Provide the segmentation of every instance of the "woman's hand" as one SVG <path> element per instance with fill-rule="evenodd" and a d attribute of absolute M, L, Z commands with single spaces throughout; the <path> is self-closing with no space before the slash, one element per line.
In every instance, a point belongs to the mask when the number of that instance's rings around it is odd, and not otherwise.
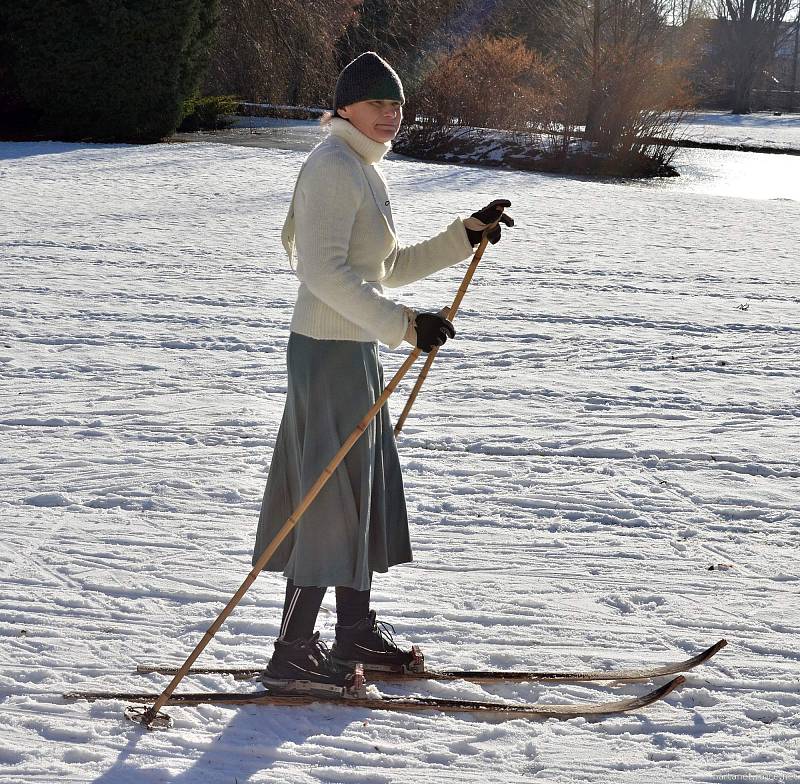
<path fill-rule="evenodd" d="M 514 219 L 502 211 L 512 205 L 508 199 L 496 199 L 488 205 L 464 220 L 464 224 L 469 241 L 474 247 L 481 241 L 484 231 L 488 226 L 497 221 L 510 227 L 514 225 Z M 494 245 L 501 239 L 501 230 L 499 222 L 488 234 L 489 241 Z"/>
<path fill-rule="evenodd" d="M 435 347 L 443 346 L 447 339 L 455 337 L 455 330 L 453 324 L 446 316 L 448 309 L 444 308 L 438 313 L 432 313 L 426 312 L 417 314 L 410 324 L 405 337 L 406 341 L 417 347 L 427 354 Z"/>

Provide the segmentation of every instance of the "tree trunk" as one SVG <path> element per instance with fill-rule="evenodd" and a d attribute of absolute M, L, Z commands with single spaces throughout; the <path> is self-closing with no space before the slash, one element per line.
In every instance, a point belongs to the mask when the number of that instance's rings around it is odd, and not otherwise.
<path fill-rule="evenodd" d="M 599 112 L 602 98 L 600 84 L 600 58 L 601 36 L 601 0 L 594 0 L 593 13 L 592 52 L 592 76 L 585 123 L 585 133 L 587 138 L 593 138 L 597 134 Z"/>
<path fill-rule="evenodd" d="M 751 102 L 753 82 L 753 74 L 741 71 L 735 74 L 734 81 L 734 89 L 732 113 L 738 115 L 742 115 L 751 113 Z"/>
<path fill-rule="evenodd" d="M 294 106 L 300 105 L 300 99 L 303 77 L 303 69 L 300 63 L 297 67 L 292 69 L 289 76 L 289 83 L 287 87 L 287 100 L 289 105 Z"/>
<path fill-rule="evenodd" d="M 790 93 L 786 109 L 791 112 L 794 108 L 795 94 L 797 88 L 798 66 L 798 57 L 800 53 L 800 8 L 798 11 L 798 17 L 795 22 L 793 59 L 791 84 Z"/>

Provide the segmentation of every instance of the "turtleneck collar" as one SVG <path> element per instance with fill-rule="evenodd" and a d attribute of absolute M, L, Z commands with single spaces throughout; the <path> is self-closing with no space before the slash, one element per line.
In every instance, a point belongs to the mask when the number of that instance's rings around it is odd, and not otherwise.
<path fill-rule="evenodd" d="M 335 116 L 330 122 L 330 133 L 342 139 L 368 164 L 378 163 L 391 149 L 391 142 L 382 143 L 372 140 L 360 131 L 347 120 Z"/>

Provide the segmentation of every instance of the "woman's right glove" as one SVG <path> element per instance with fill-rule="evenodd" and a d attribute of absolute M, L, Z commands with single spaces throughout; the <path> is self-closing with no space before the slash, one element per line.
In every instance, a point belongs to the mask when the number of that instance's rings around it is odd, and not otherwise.
<path fill-rule="evenodd" d="M 409 328 L 409 333 L 413 332 L 413 337 L 415 345 L 427 354 L 435 347 L 443 346 L 447 339 L 455 337 L 455 330 L 452 322 L 443 315 L 447 309 L 437 313 L 431 313 L 425 312 L 417 314 Z M 406 339 L 410 341 L 411 335 L 407 333 Z"/>

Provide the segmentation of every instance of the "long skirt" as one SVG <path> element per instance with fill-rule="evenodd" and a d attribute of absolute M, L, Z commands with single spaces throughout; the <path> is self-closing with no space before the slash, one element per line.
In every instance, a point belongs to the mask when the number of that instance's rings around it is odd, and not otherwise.
<path fill-rule="evenodd" d="M 392 565 L 412 561 L 406 507 L 400 465 L 387 405 L 383 406 L 265 567 L 266 571 L 281 571 L 298 586 L 342 586 L 365 591 L 371 586 L 371 572 L 385 572 Z M 287 397 L 263 498 L 253 556 L 254 564 L 384 388 L 377 343 L 339 340 L 320 340 L 291 332 L 287 352 L 288 382 Z"/>

